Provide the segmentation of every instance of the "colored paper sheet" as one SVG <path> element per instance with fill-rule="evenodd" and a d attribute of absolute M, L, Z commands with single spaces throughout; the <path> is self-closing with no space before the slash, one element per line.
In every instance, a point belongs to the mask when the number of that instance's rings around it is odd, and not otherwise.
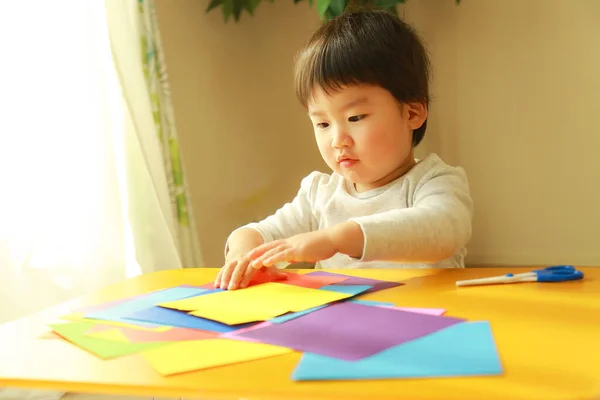
<path fill-rule="evenodd" d="M 162 326 L 150 325 L 146 323 L 137 321 L 129 321 L 125 322 L 119 321 L 114 321 L 91 319 L 85 318 L 83 314 L 79 313 L 74 313 L 60 317 L 60 319 L 71 321 L 87 322 L 95 324 L 92 329 L 99 331 L 109 329 L 115 327 L 127 327 L 132 329 L 136 329 L 154 331 L 162 331 L 166 330 L 170 328 L 169 326 Z"/>
<path fill-rule="evenodd" d="M 305 274 L 308 276 L 328 276 L 343 277 L 348 278 L 338 283 L 338 285 L 368 285 L 373 287 L 364 293 L 370 293 L 403 285 L 403 283 L 397 282 L 384 281 L 375 279 L 358 277 L 340 274 L 333 273 L 324 271 L 316 271 Z"/>
<path fill-rule="evenodd" d="M 155 342 L 180 341 L 198 340 L 216 338 L 219 334 L 212 332 L 194 329 L 180 328 L 172 328 L 171 330 L 163 332 L 153 332 L 134 330 L 128 330 L 120 329 L 131 343 Z"/>
<path fill-rule="evenodd" d="M 279 282 L 285 284 L 304 287 L 318 289 L 324 286 L 328 285 L 332 285 L 343 281 L 348 278 L 341 276 L 309 276 L 306 274 L 301 274 L 289 272 L 286 272 L 288 278 Z"/>
<path fill-rule="evenodd" d="M 180 328 L 172 328 L 163 332 L 143 331 L 134 329 L 122 328 L 115 328 L 106 331 L 91 333 L 89 330 L 86 334 L 93 337 L 111 340 L 123 341 L 133 343 L 168 342 L 172 342 L 190 340 L 199 340 L 218 337 L 217 333 L 194 329 Z"/>
<path fill-rule="evenodd" d="M 433 308 L 427 308 L 405 307 L 397 306 L 393 303 L 367 300 L 353 299 L 352 302 L 359 304 L 367 305 L 372 306 L 378 306 L 396 309 L 406 311 L 422 313 L 422 314 L 435 315 L 439 316 L 444 314 L 446 311 L 445 309 Z"/>
<path fill-rule="evenodd" d="M 250 342 L 225 339 L 220 338 L 195 341 L 187 341 L 170 344 L 163 347 L 142 352 L 143 357 L 161 374 L 166 376 L 181 373 L 254 360 L 291 353 L 292 350 L 282 347 Z"/>
<path fill-rule="evenodd" d="M 355 299 L 351 299 L 353 300 L 348 300 L 355 303 L 360 304 L 372 306 L 389 306 L 394 307 L 395 305 L 394 303 L 388 302 L 384 302 L 369 300 Z"/>
<path fill-rule="evenodd" d="M 83 315 L 98 311 L 104 310 L 108 308 L 138 299 L 148 296 L 160 291 L 164 291 L 166 289 L 159 289 L 154 291 L 143 293 L 130 297 L 122 298 L 107 302 L 83 307 L 75 310 L 75 312 L 83 314 Z M 203 289 L 199 286 L 188 285 L 186 284 L 178 286 L 178 288 L 182 288 Z M 213 289 L 212 287 L 209 289 Z"/>
<path fill-rule="evenodd" d="M 183 328 L 196 329 L 221 333 L 229 332 L 254 325 L 252 324 L 228 325 L 215 321 L 190 315 L 185 312 L 158 306 L 154 306 L 129 315 L 125 318 L 128 320 L 136 320 L 144 322 Z"/>
<path fill-rule="evenodd" d="M 361 359 L 402 343 L 407 342 L 463 321 L 463 319 L 430 315 L 374 306 L 370 306 L 349 302 L 340 302 L 280 324 L 274 324 L 264 328 L 251 330 L 236 335 L 266 343 L 293 348 L 293 349 L 351 361 Z"/>
<path fill-rule="evenodd" d="M 390 308 L 400 310 L 425 314 L 437 316 L 440 316 L 444 314 L 446 310 L 445 309 L 431 308 L 421 308 L 407 307 L 403 307 L 391 306 L 393 307 L 383 306 Z"/>
<path fill-rule="evenodd" d="M 348 300 L 355 303 L 360 304 L 371 306 L 376 306 L 396 309 L 406 311 L 439 316 L 445 313 L 445 309 L 427 308 L 399 307 L 393 306 L 393 303 L 389 303 L 373 301 L 353 300 Z M 277 324 L 282 323 L 288 321 L 315 311 L 327 306 L 325 305 L 294 313 L 290 313 L 279 316 L 269 320 L 270 323 Z"/>
<path fill-rule="evenodd" d="M 305 310 L 297 312 L 287 313 L 276 317 L 271 319 L 269 319 L 269 322 L 276 324 L 282 323 L 299 317 L 326 307 L 327 307 L 327 305 L 323 305 L 321 306 L 315 307 Z"/>
<path fill-rule="evenodd" d="M 306 274 L 300 274 L 287 271 L 283 271 L 286 275 L 286 279 L 281 278 L 274 280 L 272 275 L 262 272 L 258 272 L 252 279 L 248 285 L 248 287 L 274 281 L 279 283 L 317 289 L 327 285 L 336 284 L 349 278 L 342 276 L 309 276 Z M 203 288 L 212 289 L 214 288 L 214 282 L 210 282 L 202 286 Z"/>
<path fill-rule="evenodd" d="M 278 316 L 269 320 L 269 322 L 276 324 L 285 322 L 318 310 L 327 306 L 328 305 L 324 305 L 297 312 L 289 313 Z M 336 287 L 331 291 L 338 291 L 344 293 L 352 294 L 354 292 L 360 293 L 362 291 L 368 290 L 369 286 L 357 285 L 356 289 L 351 289 L 355 286 L 346 286 L 330 285 Z M 373 301 L 367 301 L 355 299 L 349 301 L 361 304 L 377 306 L 394 306 L 394 303 L 389 303 Z M 435 313 L 428 311 L 424 313 L 430 313 L 435 315 Z M 338 288 L 344 288 L 344 289 L 338 290 Z M 364 288 L 364 290 L 358 289 L 360 288 Z M 346 288 L 350 288 L 350 290 L 345 289 Z"/>
<path fill-rule="evenodd" d="M 229 332 L 221 334 L 220 333 L 220 337 L 224 338 L 228 338 L 237 340 L 241 340 L 259 342 L 252 339 L 248 339 L 239 335 L 239 333 L 248 332 L 254 330 L 263 328 L 272 325 L 273 323 L 269 321 L 265 321 L 256 324 L 252 326 L 238 330 L 234 332 Z"/>
<path fill-rule="evenodd" d="M 193 296 L 197 296 L 211 291 L 203 289 L 184 287 L 174 287 L 168 289 L 152 292 L 145 296 L 105 309 L 88 314 L 85 317 L 89 319 L 106 320 L 122 322 L 133 322 L 124 318 L 125 316 L 158 304 L 164 302 L 173 301 L 187 298 Z M 155 326 L 155 324 L 141 323 L 146 325 Z"/>
<path fill-rule="evenodd" d="M 89 331 L 85 333 L 87 337 L 88 336 L 94 338 L 122 342 L 130 342 L 126 336 L 117 328 L 111 328 L 113 329 L 105 330 L 100 332 L 90 333 Z"/>
<path fill-rule="evenodd" d="M 122 356 L 133 354 L 156 347 L 166 345 L 163 343 L 130 343 L 101 339 L 90 337 L 85 334 L 93 325 L 93 323 L 76 321 L 62 324 L 49 325 L 57 334 L 81 348 L 103 359 L 110 359 Z"/>
<path fill-rule="evenodd" d="M 289 312 L 298 312 L 352 296 L 350 294 L 302 287 L 271 282 L 233 291 L 224 291 L 168 303 L 163 303 L 159 306 L 187 311 L 192 310 L 191 315 L 197 316 L 221 322 L 230 325 L 259 321 L 264 321 Z"/>
<path fill-rule="evenodd" d="M 323 286 L 319 289 L 324 290 L 333 291 L 341 293 L 346 293 L 354 296 L 355 295 L 366 292 L 374 286 L 371 285 L 326 285 L 328 286 Z"/>
<path fill-rule="evenodd" d="M 361 360 L 351 362 L 309 353 L 304 354 L 292 375 L 292 379 L 297 381 L 320 380 L 348 380 L 402 378 L 429 378 L 471 376 L 500 375 L 503 369 L 489 323 L 485 321 L 459 323 L 412 341 L 393 347 Z"/>

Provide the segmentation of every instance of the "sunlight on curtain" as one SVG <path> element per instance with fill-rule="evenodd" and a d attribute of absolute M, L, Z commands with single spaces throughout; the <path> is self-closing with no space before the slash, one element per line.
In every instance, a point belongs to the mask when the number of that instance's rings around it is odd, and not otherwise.
<path fill-rule="evenodd" d="M 127 221 L 127 188 L 124 178 L 125 163 L 123 145 L 126 122 L 123 99 L 111 56 L 103 1 L 60 0 L 44 2 L 0 1 L 0 305 L 0 323 L 104 286 L 139 272 L 132 246 L 131 230 Z"/>

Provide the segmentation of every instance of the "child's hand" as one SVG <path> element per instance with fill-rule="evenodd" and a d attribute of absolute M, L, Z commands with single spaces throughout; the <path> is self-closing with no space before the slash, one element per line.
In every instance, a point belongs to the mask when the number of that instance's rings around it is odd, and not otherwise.
<path fill-rule="evenodd" d="M 335 255 L 338 251 L 335 246 L 334 241 L 329 231 L 324 230 L 299 234 L 286 239 L 270 242 L 257 247 L 249 252 L 247 256 L 252 262 L 250 268 L 252 269 L 271 266 L 283 261 L 291 263 L 298 262 L 316 262 L 330 258 Z"/>
<path fill-rule="evenodd" d="M 255 268 L 250 266 L 250 258 L 245 254 L 233 254 L 229 253 L 224 266 L 220 270 L 214 284 L 216 288 L 227 289 L 231 290 L 248 286 L 252 278 L 258 273 L 264 273 L 270 275 L 272 279 L 268 280 L 275 280 L 287 277 L 287 275 L 274 267 L 263 268 L 262 266 Z"/>

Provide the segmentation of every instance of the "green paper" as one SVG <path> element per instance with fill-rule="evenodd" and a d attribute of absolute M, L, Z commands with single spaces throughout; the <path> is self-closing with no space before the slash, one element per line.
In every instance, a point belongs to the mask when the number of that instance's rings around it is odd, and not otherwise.
<path fill-rule="evenodd" d="M 56 333 L 81 348 L 103 359 L 110 359 L 133 354 L 149 349 L 158 347 L 166 344 L 169 342 L 157 343 L 129 343 L 96 338 L 84 334 L 96 324 L 90 322 L 86 322 L 77 321 L 61 324 L 54 324 L 50 326 Z"/>

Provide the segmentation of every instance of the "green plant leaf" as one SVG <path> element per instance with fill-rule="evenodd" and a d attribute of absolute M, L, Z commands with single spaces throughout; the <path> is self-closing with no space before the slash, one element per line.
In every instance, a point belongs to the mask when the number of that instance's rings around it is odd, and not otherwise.
<path fill-rule="evenodd" d="M 322 20 L 325 16 L 325 12 L 326 13 L 331 3 L 331 0 L 317 0 L 317 10 L 320 17 Z"/>
<path fill-rule="evenodd" d="M 240 18 L 242 10 L 246 7 L 245 0 L 233 0 L 233 13 L 234 19 L 237 23 L 238 22 Z"/>
<path fill-rule="evenodd" d="M 217 7 L 223 4 L 223 1 L 221 0 L 211 0 L 206 10 L 206 12 L 208 12 Z"/>
<path fill-rule="evenodd" d="M 347 5 L 347 0 L 330 0 L 330 4 L 329 9 L 330 10 L 332 14 L 337 16 L 342 14 Z"/>
<path fill-rule="evenodd" d="M 245 7 L 249 14 L 252 15 L 257 7 L 260 3 L 261 0 L 246 0 L 245 3 Z"/>
<path fill-rule="evenodd" d="M 227 22 L 234 11 L 234 0 L 223 0 L 222 11 L 223 16 L 225 20 L 225 22 Z"/>

